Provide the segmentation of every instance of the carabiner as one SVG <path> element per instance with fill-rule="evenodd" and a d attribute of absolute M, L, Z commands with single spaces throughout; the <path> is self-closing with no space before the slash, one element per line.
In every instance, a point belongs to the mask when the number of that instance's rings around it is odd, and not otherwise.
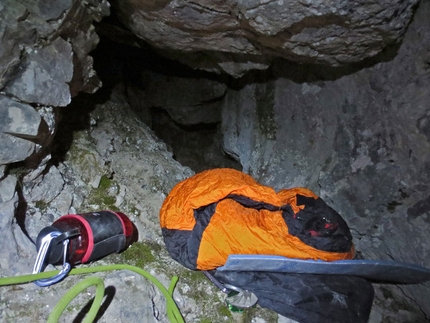
<path fill-rule="evenodd" d="M 41 245 L 36 260 L 33 271 L 33 275 L 42 272 L 45 266 L 45 261 L 46 257 L 51 245 L 52 241 L 62 234 L 61 232 L 57 231 L 52 231 L 42 238 Z M 56 283 L 60 281 L 69 273 L 71 269 L 71 265 L 66 261 L 67 257 L 67 252 L 69 240 L 67 239 L 63 241 L 63 268 L 58 274 L 51 278 L 41 279 L 34 282 L 37 286 L 42 287 L 46 287 Z"/>
<path fill-rule="evenodd" d="M 223 283 L 218 280 L 208 271 L 202 271 L 210 281 L 223 292 L 227 294 L 226 301 L 228 304 L 236 307 L 242 309 L 252 307 L 259 301 L 256 295 L 250 291 L 241 288 L 227 283 Z"/>

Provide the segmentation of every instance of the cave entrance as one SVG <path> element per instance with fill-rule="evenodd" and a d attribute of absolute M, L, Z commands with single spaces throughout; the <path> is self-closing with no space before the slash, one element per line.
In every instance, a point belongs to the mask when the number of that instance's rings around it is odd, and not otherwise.
<path fill-rule="evenodd" d="M 139 41 L 140 48 L 115 41 L 105 36 L 105 32 L 99 31 L 100 42 L 95 50 L 91 54 L 94 59 L 94 67 L 104 86 L 95 95 L 105 96 L 114 89 L 122 93 L 135 113 L 171 150 L 175 159 L 183 165 L 189 167 L 197 173 L 206 169 L 226 167 L 242 170 L 241 164 L 225 153 L 222 147 L 221 118 L 221 109 L 222 101 L 227 90 L 226 80 L 210 73 L 194 70 L 178 62 L 162 58 L 146 45 Z"/>

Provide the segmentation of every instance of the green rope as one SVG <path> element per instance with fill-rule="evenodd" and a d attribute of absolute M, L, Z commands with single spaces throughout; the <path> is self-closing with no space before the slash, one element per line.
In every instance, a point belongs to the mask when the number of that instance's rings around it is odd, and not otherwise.
<path fill-rule="evenodd" d="M 84 280 L 80 282 L 71 288 L 60 300 L 56 305 L 48 318 L 47 323 L 54 323 L 58 322 L 63 312 L 67 307 L 72 300 L 82 292 L 86 289 L 94 285 L 96 286 L 95 297 L 90 309 L 83 322 L 85 323 L 89 323 L 93 322 L 97 314 L 102 302 L 104 294 L 105 287 L 102 279 L 98 277 L 92 277 Z"/>
<path fill-rule="evenodd" d="M 117 270 L 129 270 L 141 275 L 153 283 L 161 292 L 165 298 L 168 318 L 173 323 L 185 323 L 185 322 L 173 298 L 173 291 L 178 280 L 177 276 L 173 276 L 168 290 L 152 275 L 140 268 L 134 266 L 122 264 L 115 264 L 113 265 L 99 266 L 83 268 L 75 268 L 70 271 L 69 275 L 76 275 Z M 92 305 L 84 321 L 86 323 L 92 322 L 95 318 L 100 307 L 104 294 L 104 283 L 99 277 L 90 277 L 72 287 L 55 306 L 48 319 L 48 323 L 57 322 L 69 303 L 79 294 L 86 289 L 92 286 L 96 285 L 96 295 Z M 60 271 L 51 271 L 36 274 L 11 277 L 4 277 L 0 278 L 0 286 L 14 285 L 26 283 L 55 276 Z"/>

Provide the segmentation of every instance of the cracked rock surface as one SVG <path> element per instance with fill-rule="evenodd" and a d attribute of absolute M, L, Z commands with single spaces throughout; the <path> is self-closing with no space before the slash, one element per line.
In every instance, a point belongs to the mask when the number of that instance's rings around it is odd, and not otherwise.
<path fill-rule="evenodd" d="M 379 1 L 375 2 L 361 1 L 268 1 L 201 1 L 197 2 L 185 1 L 165 1 L 151 2 L 127 0 L 111 2 L 122 22 L 138 36 L 157 48 L 166 56 L 177 59 L 193 67 L 240 77 L 251 69 L 266 69 L 274 57 L 282 57 L 297 62 L 322 64 L 332 66 L 340 66 L 360 61 L 378 54 L 388 45 L 398 43 L 401 39 L 411 18 L 417 0 L 403 1 Z"/>

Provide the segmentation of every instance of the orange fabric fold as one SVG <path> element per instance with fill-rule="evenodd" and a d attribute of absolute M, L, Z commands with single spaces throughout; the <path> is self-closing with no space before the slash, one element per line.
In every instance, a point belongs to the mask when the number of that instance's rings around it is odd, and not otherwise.
<path fill-rule="evenodd" d="M 279 208 L 286 204 L 290 205 L 294 213 L 299 212 L 304 206 L 298 206 L 296 198 L 297 194 L 318 199 L 317 195 L 305 188 L 298 188 L 284 189 L 276 193 L 272 188 L 259 184 L 250 176 L 234 169 L 214 169 L 197 174 L 181 182 L 174 187 L 164 202 L 160 211 L 160 224 L 162 228 L 173 230 L 193 230 L 196 223 L 194 216 L 194 210 L 203 206 L 218 202 L 216 209 L 202 235 L 197 260 L 197 269 L 204 270 L 214 269 L 225 264 L 229 254 L 254 254 L 277 255 L 293 258 L 321 260 L 329 261 L 354 258 L 354 246 L 347 252 L 331 252 L 319 250 L 302 242 L 299 238 L 289 234 L 287 226 L 282 216 L 282 211 L 259 210 L 246 207 L 231 199 L 224 199 L 231 194 L 244 196 L 254 201 L 267 203 Z"/>

